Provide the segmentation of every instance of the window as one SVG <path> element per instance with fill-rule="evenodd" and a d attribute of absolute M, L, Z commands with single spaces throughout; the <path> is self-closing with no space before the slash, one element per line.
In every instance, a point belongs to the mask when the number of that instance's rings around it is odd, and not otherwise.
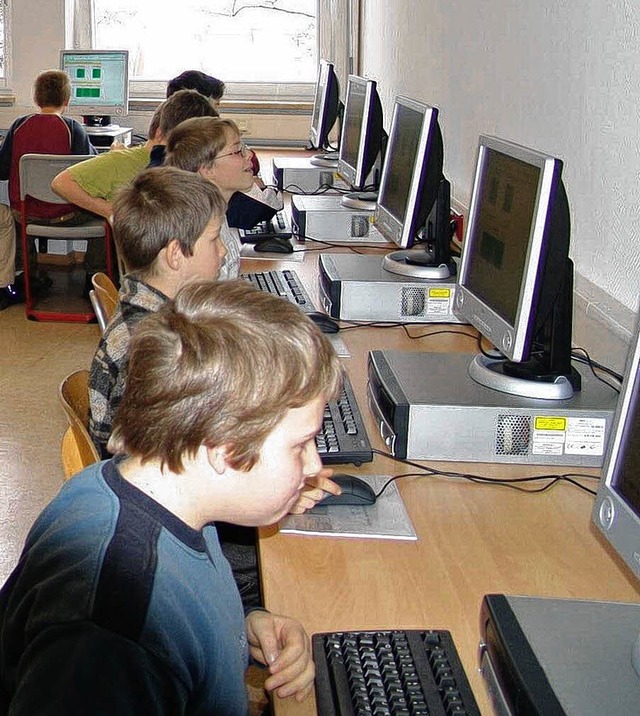
<path fill-rule="evenodd" d="M 122 48 L 130 50 L 131 97 L 163 97 L 167 80 L 186 69 L 199 69 L 222 79 L 228 87 L 224 95 L 229 99 L 238 98 L 287 99 L 311 97 L 317 73 L 318 58 L 330 55 L 329 59 L 340 62 L 335 56 L 338 51 L 345 55 L 349 36 L 345 31 L 346 10 L 336 12 L 336 5 L 345 8 L 356 0 L 205 0 L 181 0 L 177 9 L 165 10 L 166 5 L 155 0 L 67 0 L 74 8 L 68 16 L 74 24 L 71 34 L 75 48 L 115 49 Z M 329 26 L 334 37 L 327 41 L 321 41 Z M 323 15 L 333 21 L 321 23 L 319 17 Z"/>
<path fill-rule="evenodd" d="M 9 18 L 8 0 L 0 0 L 0 87 L 4 86 L 9 73 L 8 72 L 9 51 L 8 48 L 8 16 Z"/>

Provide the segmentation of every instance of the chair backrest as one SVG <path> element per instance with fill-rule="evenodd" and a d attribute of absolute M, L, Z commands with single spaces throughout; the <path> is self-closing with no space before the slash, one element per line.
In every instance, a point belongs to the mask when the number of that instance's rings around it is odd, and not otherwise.
<path fill-rule="evenodd" d="M 100 329 L 103 334 L 108 323 L 108 320 L 105 314 L 103 306 L 94 288 L 89 291 L 89 298 L 97 320 Z"/>
<path fill-rule="evenodd" d="M 59 398 L 66 415 L 69 427 L 63 438 L 61 449 L 62 453 L 62 459 L 66 479 L 85 467 L 98 461 L 100 457 L 88 431 L 89 413 L 89 395 L 88 386 L 89 372 L 85 368 L 72 373 L 63 380 L 59 387 Z"/>
<path fill-rule="evenodd" d="M 105 273 L 99 272 L 92 276 L 93 289 L 97 300 L 101 307 L 106 323 L 108 323 L 114 312 L 118 303 L 118 289 L 110 278 Z"/>
<path fill-rule="evenodd" d="M 46 202 L 64 204 L 69 203 L 51 189 L 51 183 L 54 177 L 68 167 L 91 158 L 96 155 L 72 155 L 38 154 L 28 153 L 21 156 L 19 163 L 20 189 L 20 198 L 23 202 L 27 196 Z"/>

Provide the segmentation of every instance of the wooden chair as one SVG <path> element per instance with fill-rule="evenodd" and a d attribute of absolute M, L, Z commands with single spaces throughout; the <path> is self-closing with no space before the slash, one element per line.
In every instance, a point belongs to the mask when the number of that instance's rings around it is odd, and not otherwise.
<path fill-rule="evenodd" d="M 69 426 L 62 439 L 61 451 L 62 461 L 65 477 L 67 479 L 89 465 L 99 461 L 100 457 L 88 431 L 89 411 L 88 370 L 82 369 L 72 373 L 61 382 L 58 393 L 61 404 L 65 412 Z"/>
<path fill-rule="evenodd" d="M 115 310 L 118 303 L 118 290 L 114 283 L 106 274 L 99 272 L 92 276 L 93 291 L 89 293 L 102 333 L 104 331 Z"/>
<path fill-rule="evenodd" d="M 36 154 L 29 153 L 22 156 L 19 163 L 21 212 L 21 239 L 23 255 L 27 317 L 36 320 L 46 320 L 88 322 L 94 319 L 94 313 L 87 304 L 87 309 L 74 311 L 64 310 L 38 309 L 30 288 L 29 277 L 30 273 L 28 244 L 32 239 L 98 240 L 105 241 L 107 272 L 110 276 L 114 276 L 112 238 L 109 224 L 106 220 L 98 218 L 76 226 L 69 226 L 64 224 L 42 225 L 27 222 L 33 211 L 33 204 L 29 199 L 34 199 L 51 203 L 64 204 L 68 203 L 51 190 L 51 182 L 56 175 L 71 165 L 85 160 L 94 155 L 70 155 Z"/>

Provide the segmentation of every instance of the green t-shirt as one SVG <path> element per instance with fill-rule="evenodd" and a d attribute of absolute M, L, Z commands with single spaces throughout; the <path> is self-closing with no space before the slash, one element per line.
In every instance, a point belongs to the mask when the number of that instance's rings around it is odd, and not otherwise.
<path fill-rule="evenodd" d="M 111 202 L 117 189 L 131 181 L 142 169 L 146 168 L 150 160 L 150 150 L 145 144 L 133 147 L 105 152 L 87 160 L 74 165 L 69 168 L 69 173 L 79 186 L 94 198 L 101 198 Z"/>

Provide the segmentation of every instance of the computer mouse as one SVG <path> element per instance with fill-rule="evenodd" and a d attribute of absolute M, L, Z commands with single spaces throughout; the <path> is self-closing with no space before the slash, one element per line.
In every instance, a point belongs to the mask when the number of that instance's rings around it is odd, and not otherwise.
<path fill-rule="evenodd" d="M 352 475 L 346 474 L 334 474 L 332 478 L 342 489 L 342 493 L 338 495 L 329 494 L 318 503 L 318 506 L 332 506 L 336 505 L 345 506 L 352 506 L 357 505 L 364 506 L 373 505 L 376 501 L 376 495 L 372 487 L 365 481 Z"/>
<path fill-rule="evenodd" d="M 287 239 L 276 237 L 270 237 L 268 238 L 262 239 L 254 244 L 254 250 L 257 252 L 284 253 L 293 253 L 293 244 Z"/>
<path fill-rule="evenodd" d="M 336 333 L 340 330 L 339 325 L 335 320 L 328 315 L 319 311 L 311 311 L 306 314 L 320 329 L 324 333 Z"/>

